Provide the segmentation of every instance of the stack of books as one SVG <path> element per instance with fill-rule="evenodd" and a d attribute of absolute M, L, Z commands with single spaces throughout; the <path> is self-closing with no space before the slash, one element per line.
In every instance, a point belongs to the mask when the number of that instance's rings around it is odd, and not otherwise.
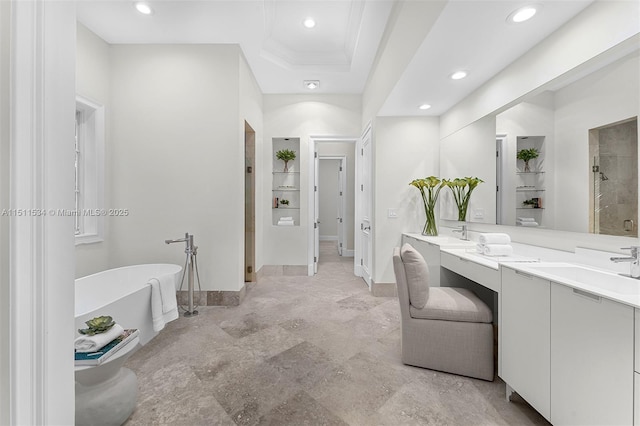
<path fill-rule="evenodd" d="M 125 329 L 121 335 L 100 349 L 94 352 L 75 352 L 75 366 L 93 366 L 101 364 L 114 355 L 121 349 L 137 337 L 138 337 L 139 333 L 138 329 Z"/>

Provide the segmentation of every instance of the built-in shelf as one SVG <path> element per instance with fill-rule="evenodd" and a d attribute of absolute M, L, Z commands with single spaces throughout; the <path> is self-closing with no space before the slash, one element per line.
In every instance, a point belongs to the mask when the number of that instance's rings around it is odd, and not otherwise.
<path fill-rule="evenodd" d="M 540 192 L 545 191 L 545 189 L 531 188 L 516 188 L 516 191 L 519 192 Z"/>
<path fill-rule="evenodd" d="M 300 138 L 296 137 L 272 138 L 272 181 L 271 185 L 272 191 L 272 199 L 271 203 L 272 213 L 272 225 L 282 228 L 290 227 L 299 228 L 300 224 L 300 211 L 302 191 L 301 184 L 301 173 Z M 284 161 L 277 158 L 277 152 L 281 150 L 290 150 L 296 152 L 296 158 L 290 161 L 285 165 Z M 291 217 L 293 220 L 293 227 L 289 224 L 285 225 L 277 225 L 283 217 Z M 286 200 L 288 204 L 280 204 L 281 200 Z"/>
<path fill-rule="evenodd" d="M 530 175 L 537 174 L 543 174 L 546 172 L 544 171 L 531 171 L 527 172 L 521 171 L 517 171 L 516 174 L 521 175 L 525 175 L 532 174 Z"/>
<path fill-rule="evenodd" d="M 276 174 L 298 174 L 301 172 L 297 171 L 290 171 L 286 172 L 282 171 L 283 172 L 278 171 L 274 171 L 271 173 Z"/>
<path fill-rule="evenodd" d="M 274 189 L 271 191 L 276 192 L 298 192 L 301 190 L 299 189 L 286 189 L 282 188 L 284 189 Z"/>
<path fill-rule="evenodd" d="M 274 207 L 271 209 L 276 210 L 299 210 L 299 208 L 297 207 Z"/>
<path fill-rule="evenodd" d="M 544 210 L 544 207 L 516 207 L 517 210 Z"/>

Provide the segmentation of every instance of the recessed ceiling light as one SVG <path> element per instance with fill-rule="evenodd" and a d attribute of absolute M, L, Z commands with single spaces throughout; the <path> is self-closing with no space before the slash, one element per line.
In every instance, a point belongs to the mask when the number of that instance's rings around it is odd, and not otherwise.
<path fill-rule="evenodd" d="M 432 107 L 430 106 L 432 105 L 427 104 L 423 104 L 419 106 L 419 109 L 422 110 L 426 110 Z"/>
<path fill-rule="evenodd" d="M 148 3 L 144 2 L 137 2 L 136 1 L 135 6 L 138 12 L 145 15 L 151 15 L 153 12 L 153 10 Z"/>
<path fill-rule="evenodd" d="M 314 90 L 318 88 L 320 84 L 321 83 L 317 80 L 310 80 L 308 81 L 304 81 L 304 87 L 310 90 Z"/>
<path fill-rule="evenodd" d="M 316 25 L 316 21 L 312 18 L 309 17 L 304 20 L 303 23 L 304 26 L 309 29 L 314 28 Z"/>
<path fill-rule="evenodd" d="M 507 19 L 509 22 L 520 23 L 528 20 L 532 18 L 537 12 L 538 6 L 534 5 L 529 5 L 520 8 L 510 14 Z"/>
<path fill-rule="evenodd" d="M 467 76 L 467 72 L 463 71 L 458 71 L 451 74 L 450 78 L 454 80 L 459 80 L 464 78 Z"/>

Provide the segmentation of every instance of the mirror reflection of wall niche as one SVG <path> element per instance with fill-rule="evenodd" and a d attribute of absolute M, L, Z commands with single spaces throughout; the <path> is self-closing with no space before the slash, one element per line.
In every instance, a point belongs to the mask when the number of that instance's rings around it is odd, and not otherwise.
<path fill-rule="evenodd" d="M 637 117 L 631 119 L 589 130 L 589 157 L 591 161 L 590 218 L 590 232 L 597 234 L 638 237 L 638 140 Z"/>

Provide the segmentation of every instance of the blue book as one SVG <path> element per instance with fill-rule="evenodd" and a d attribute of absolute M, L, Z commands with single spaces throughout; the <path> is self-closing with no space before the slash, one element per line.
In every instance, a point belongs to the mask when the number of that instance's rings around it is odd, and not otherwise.
<path fill-rule="evenodd" d="M 97 351 L 93 352 L 75 352 L 75 366 L 86 366 L 99 365 L 111 357 L 139 335 L 138 329 L 125 329 L 122 335 L 118 337 Z"/>

